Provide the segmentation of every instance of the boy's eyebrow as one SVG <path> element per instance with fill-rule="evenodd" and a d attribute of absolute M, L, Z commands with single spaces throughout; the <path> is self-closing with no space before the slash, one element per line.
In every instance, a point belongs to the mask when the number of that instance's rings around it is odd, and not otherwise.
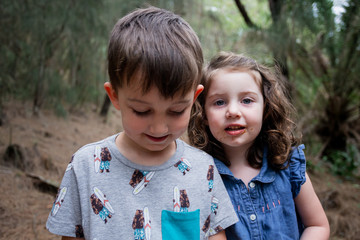
<path fill-rule="evenodd" d="M 145 104 L 149 104 L 149 103 L 140 99 L 129 98 L 128 100 L 127 98 L 128 101 L 133 102 L 141 103 Z M 179 100 L 181 101 L 174 102 L 174 104 L 186 104 L 191 103 L 191 100 L 187 100 L 185 99 L 183 100 Z"/>

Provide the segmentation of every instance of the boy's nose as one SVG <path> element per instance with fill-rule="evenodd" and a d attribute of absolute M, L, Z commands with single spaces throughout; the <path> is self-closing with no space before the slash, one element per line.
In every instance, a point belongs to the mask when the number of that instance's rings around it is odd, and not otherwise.
<path fill-rule="evenodd" d="M 162 136 L 162 135 L 167 133 L 168 131 L 168 126 L 166 122 L 164 121 L 154 121 L 150 126 L 150 132 L 155 136 Z"/>

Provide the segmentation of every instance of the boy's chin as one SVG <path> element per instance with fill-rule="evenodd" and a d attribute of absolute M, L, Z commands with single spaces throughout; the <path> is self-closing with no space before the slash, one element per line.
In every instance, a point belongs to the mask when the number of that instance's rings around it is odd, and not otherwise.
<path fill-rule="evenodd" d="M 161 144 L 148 144 L 145 146 L 144 147 L 147 151 L 152 152 L 156 152 L 161 153 L 159 152 L 166 151 L 169 147 L 170 149 L 171 145 L 174 141 L 170 141 L 172 142 L 168 142 Z"/>

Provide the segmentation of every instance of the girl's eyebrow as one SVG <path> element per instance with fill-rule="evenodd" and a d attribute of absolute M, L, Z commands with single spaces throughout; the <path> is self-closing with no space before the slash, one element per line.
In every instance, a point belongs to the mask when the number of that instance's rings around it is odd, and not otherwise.
<path fill-rule="evenodd" d="M 208 94 L 207 97 L 208 98 L 219 96 L 222 96 L 226 94 L 224 93 L 216 93 L 212 94 Z"/>
<path fill-rule="evenodd" d="M 209 97 L 216 96 L 221 95 L 219 96 L 226 95 L 229 93 L 227 92 L 216 92 L 212 94 L 208 94 L 207 96 Z M 247 90 L 243 91 L 237 93 L 239 94 L 259 94 L 255 91 L 251 90 Z"/>

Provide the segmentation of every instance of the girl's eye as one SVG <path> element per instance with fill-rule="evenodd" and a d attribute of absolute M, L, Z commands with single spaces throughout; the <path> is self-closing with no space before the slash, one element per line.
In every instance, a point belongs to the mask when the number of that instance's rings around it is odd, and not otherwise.
<path fill-rule="evenodd" d="M 139 116 L 145 116 L 149 114 L 150 112 L 150 110 L 144 111 L 138 111 L 134 109 L 132 109 L 135 114 Z"/>
<path fill-rule="evenodd" d="M 225 101 L 223 100 L 217 100 L 214 104 L 217 106 L 221 106 L 225 104 Z"/>
<path fill-rule="evenodd" d="M 245 104 L 249 104 L 253 102 L 254 101 L 248 98 L 245 99 L 244 99 L 241 101 Z"/>

